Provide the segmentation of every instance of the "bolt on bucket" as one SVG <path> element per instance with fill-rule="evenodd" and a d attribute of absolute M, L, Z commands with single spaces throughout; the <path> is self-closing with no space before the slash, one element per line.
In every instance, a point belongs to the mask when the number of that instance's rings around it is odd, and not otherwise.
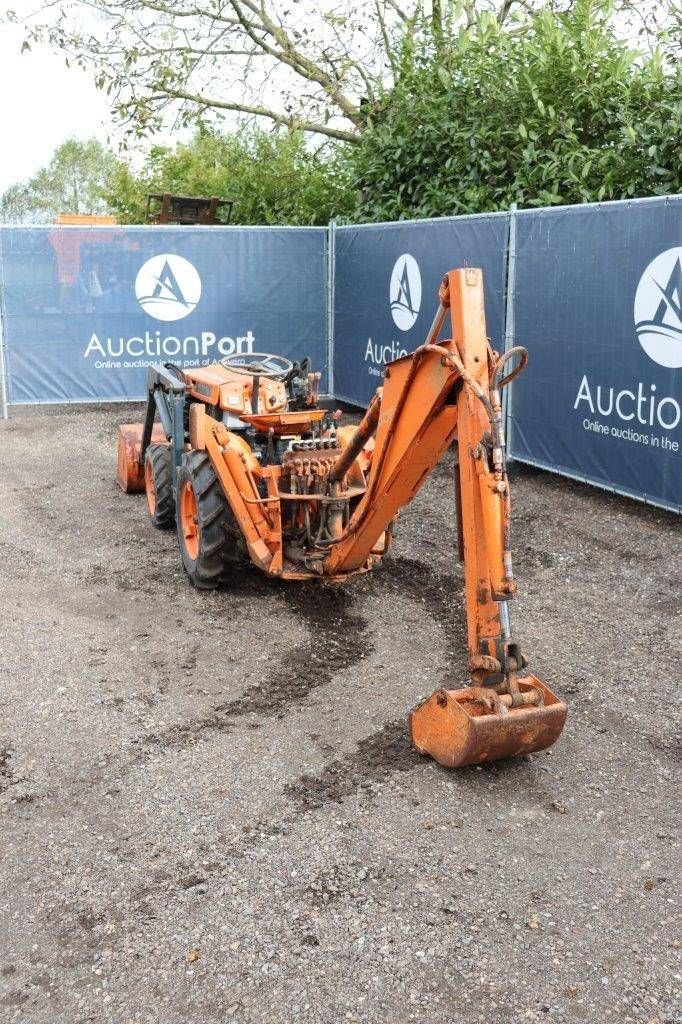
<path fill-rule="evenodd" d="M 117 481 L 122 490 L 128 493 L 140 492 L 145 489 L 144 474 L 144 460 L 140 451 L 143 431 L 143 423 L 120 425 L 118 433 L 117 473 Z M 161 424 L 155 424 L 152 431 L 152 442 L 166 442 L 166 437 Z"/>
<path fill-rule="evenodd" d="M 458 767 L 517 756 L 543 750 L 551 747 L 561 734 L 567 714 L 567 707 L 547 686 L 530 674 L 518 680 L 521 693 L 539 692 L 544 700 L 539 706 L 525 705 L 517 707 L 508 707 L 500 702 L 491 690 L 495 708 L 491 708 L 492 702 L 481 696 L 482 688 L 470 687 L 459 690 L 437 690 L 409 716 L 412 742 L 419 752 L 430 756 L 446 767 Z"/>

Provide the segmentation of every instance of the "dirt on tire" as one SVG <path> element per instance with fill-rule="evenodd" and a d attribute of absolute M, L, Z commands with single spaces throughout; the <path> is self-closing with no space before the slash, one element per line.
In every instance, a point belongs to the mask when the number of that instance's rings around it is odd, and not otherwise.
<path fill-rule="evenodd" d="M 177 476 L 178 508 L 177 521 L 178 539 L 182 562 L 193 585 L 199 589 L 209 590 L 230 583 L 232 566 L 239 561 L 240 535 L 231 509 L 223 494 L 217 477 L 206 451 L 193 451 L 185 454 Z M 189 550 L 183 533 L 182 500 L 183 486 L 190 489 L 196 506 L 197 548 L 196 553 Z"/>
<path fill-rule="evenodd" d="M 175 525 L 176 518 L 175 511 L 175 503 L 172 484 L 172 466 L 170 445 L 161 443 L 155 443 L 148 446 L 145 456 L 145 479 L 149 473 L 151 480 L 153 511 L 150 502 L 150 497 L 147 493 L 147 500 L 151 518 L 154 526 L 160 529 L 168 529 Z"/>

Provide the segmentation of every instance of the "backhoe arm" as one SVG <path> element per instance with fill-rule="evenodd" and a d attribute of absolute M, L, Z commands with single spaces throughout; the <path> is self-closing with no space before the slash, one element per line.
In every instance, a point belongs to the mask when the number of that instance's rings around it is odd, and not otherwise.
<path fill-rule="evenodd" d="M 493 353 L 487 339 L 481 270 L 466 268 L 448 272 L 439 291 L 439 307 L 425 343 L 413 353 L 387 365 L 384 388 L 376 396 L 347 451 L 346 462 L 375 429 L 376 437 L 367 489 L 343 533 L 326 558 L 325 573 L 340 574 L 355 570 L 368 560 L 398 511 L 413 498 L 454 439 L 457 443 L 457 509 L 461 555 L 464 561 L 469 669 L 474 685 L 459 691 L 438 691 L 411 716 L 415 746 L 447 765 L 472 763 L 548 747 L 560 734 L 567 708 L 534 676 L 519 677 L 527 663 L 512 635 L 508 604 L 515 591 L 510 546 L 510 501 L 500 397 L 501 387 L 520 372 L 528 357 L 524 349 L 514 349 L 500 357 Z M 452 337 L 437 341 L 449 313 Z M 506 366 L 518 356 L 516 368 L 504 376 Z"/>
<path fill-rule="evenodd" d="M 328 557 L 328 572 L 349 572 L 363 564 L 402 506 L 413 498 L 455 437 L 458 445 L 458 519 L 465 566 L 468 633 L 471 673 L 477 682 L 504 671 L 511 641 L 505 603 L 515 591 L 509 547 L 509 490 L 505 469 L 499 391 L 492 387 L 497 372 L 486 334 L 481 270 L 470 268 L 449 272 L 439 291 L 440 304 L 426 342 L 416 352 L 388 365 L 382 394 L 375 396 L 357 436 L 364 438 L 369 424 L 377 430 L 368 489 L 353 515 L 346 532 Z M 451 339 L 436 343 L 449 311 L 451 323 Z M 520 668 L 521 658 L 514 647 L 511 652 Z"/>

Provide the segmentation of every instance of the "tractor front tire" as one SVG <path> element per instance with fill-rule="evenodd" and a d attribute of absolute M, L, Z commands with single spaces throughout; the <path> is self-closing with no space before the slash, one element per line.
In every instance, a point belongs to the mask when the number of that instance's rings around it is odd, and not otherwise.
<path fill-rule="evenodd" d="M 222 491 L 217 477 L 206 452 L 195 450 L 185 455 L 177 476 L 177 533 L 183 565 L 193 585 L 200 589 L 214 589 L 228 581 L 231 567 L 240 560 L 239 547 L 239 533 L 233 513 Z"/>
<path fill-rule="evenodd" d="M 149 444 L 146 450 L 144 467 L 145 489 L 149 513 L 154 526 L 160 529 L 169 529 L 175 522 L 175 505 L 172 487 L 172 470 L 170 446 L 162 443 Z"/>

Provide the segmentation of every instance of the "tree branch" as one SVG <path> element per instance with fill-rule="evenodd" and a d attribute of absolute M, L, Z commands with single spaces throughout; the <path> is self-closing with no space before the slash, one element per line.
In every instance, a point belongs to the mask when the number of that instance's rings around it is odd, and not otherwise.
<path fill-rule="evenodd" d="M 94 70 L 98 86 L 113 94 L 118 114 L 139 131 L 151 130 L 174 98 L 183 105 L 181 116 L 188 119 L 192 102 L 200 108 L 244 113 L 344 141 L 354 141 L 367 122 L 359 102 L 366 97 L 371 104 L 397 73 L 397 26 L 401 35 L 423 22 L 422 0 L 362 0 L 356 7 L 339 0 L 294 0 L 290 11 L 277 0 L 34 0 L 40 11 L 23 17 L 31 40 L 50 42 L 79 64 Z M 274 89 L 284 97 L 282 103 L 271 98 Z"/>
<path fill-rule="evenodd" d="M 257 9 L 252 0 L 231 0 L 232 6 L 249 36 L 271 56 L 292 68 L 304 77 L 320 85 L 332 101 L 352 123 L 357 123 L 359 116 L 359 109 L 341 90 L 338 79 L 334 79 L 327 74 L 316 64 L 307 58 L 293 43 L 289 35 L 268 16 L 262 2 Z M 240 8 L 240 2 L 260 16 L 264 31 L 276 42 L 279 49 L 274 48 L 263 39 L 257 37 Z"/>
<path fill-rule="evenodd" d="M 497 21 L 499 25 L 502 25 L 505 21 L 515 1 L 516 0 L 504 0 L 499 10 L 497 17 Z"/>
<path fill-rule="evenodd" d="M 265 107 L 220 100 L 197 94 L 193 94 L 182 90 L 168 89 L 156 93 L 156 98 L 166 98 L 170 100 L 179 100 L 192 102 L 207 109 L 214 108 L 243 113 L 257 117 L 264 117 L 291 130 L 300 130 L 308 132 L 319 133 L 338 140 L 353 143 L 357 142 L 359 138 L 358 134 L 328 125 L 315 123 L 299 119 L 295 115 L 289 116 L 283 115 Z"/>

